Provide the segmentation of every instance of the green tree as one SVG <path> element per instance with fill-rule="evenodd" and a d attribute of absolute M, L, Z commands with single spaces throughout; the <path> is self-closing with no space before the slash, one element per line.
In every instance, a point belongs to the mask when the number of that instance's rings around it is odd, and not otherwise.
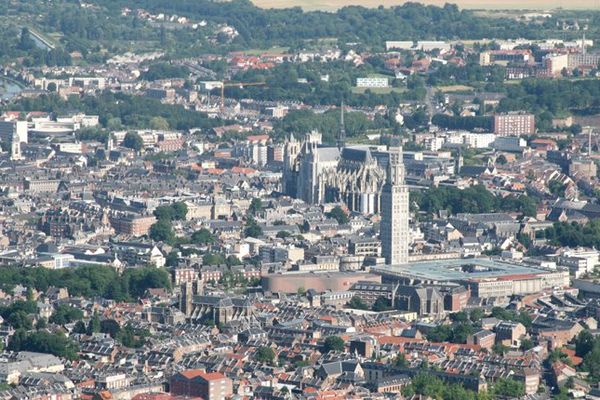
<path fill-rule="evenodd" d="M 16 332 L 9 344 L 9 349 L 15 351 L 31 351 L 51 354 L 73 360 L 78 359 L 78 348 L 77 344 L 69 339 L 62 333 L 49 333 L 45 331 L 39 331 L 28 334 L 22 330 L 17 336 Z"/>
<path fill-rule="evenodd" d="M 383 296 L 379 296 L 376 300 L 373 305 L 372 310 L 377 312 L 388 311 L 392 309 L 393 308 L 391 304 L 390 300 Z"/>
<path fill-rule="evenodd" d="M 149 237 L 153 240 L 158 242 L 173 243 L 175 239 L 175 235 L 170 221 L 162 219 L 160 219 L 150 227 L 149 233 Z"/>
<path fill-rule="evenodd" d="M 8 316 L 7 321 L 9 325 L 16 329 L 24 329 L 28 330 L 32 328 L 32 321 L 29 317 L 28 314 L 21 310 L 16 310 L 18 311 L 13 312 Z"/>
<path fill-rule="evenodd" d="M 355 309 L 366 310 L 370 309 L 369 308 L 369 307 L 361 298 L 357 296 L 353 296 L 349 302 L 347 303 L 348 307 Z"/>
<path fill-rule="evenodd" d="M 148 289 L 155 288 L 159 288 L 170 289 L 170 278 L 168 273 L 164 268 L 148 267 L 141 268 L 130 268 L 125 271 L 124 276 L 125 281 L 128 282 L 130 296 L 136 298 L 142 297 Z"/>
<path fill-rule="evenodd" d="M 248 209 L 248 215 L 252 216 L 256 216 L 258 212 L 262 210 L 263 206 L 262 200 L 259 198 L 253 198 Z"/>
<path fill-rule="evenodd" d="M 107 119 L 106 128 L 110 131 L 114 131 L 119 130 L 123 128 L 123 125 L 121 119 L 117 117 Z"/>
<path fill-rule="evenodd" d="M 240 259 L 233 255 L 231 255 L 227 257 L 225 261 L 225 264 L 230 267 L 233 266 L 242 265 L 242 261 Z"/>
<path fill-rule="evenodd" d="M 452 327 L 449 325 L 439 325 L 429 331 L 426 336 L 429 341 L 438 343 L 450 341 L 452 337 Z"/>
<path fill-rule="evenodd" d="M 580 357 L 584 357 L 586 355 L 591 351 L 592 351 L 596 343 L 596 340 L 589 330 L 582 330 L 578 335 L 576 339 L 575 344 L 576 355 Z"/>
<path fill-rule="evenodd" d="M 83 312 L 76 308 L 66 305 L 59 305 L 50 318 L 49 322 L 61 325 L 63 325 L 83 319 Z"/>
<path fill-rule="evenodd" d="M 506 379 L 501 378 L 497 379 L 493 386 L 493 392 L 495 396 L 504 396 L 510 398 L 519 398 L 525 395 L 525 389 L 524 384 L 515 380 L 510 378 Z"/>
<path fill-rule="evenodd" d="M 470 314 L 470 318 L 472 322 L 477 322 L 481 320 L 484 316 L 485 315 L 482 309 L 478 308 L 474 308 L 476 309 L 471 310 Z"/>
<path fill-rule="evenodd" d="M 26 299 L 28 302 L 32 302 L 35 301 L 35 298 L 33 290 L 31 287 L 27 287 L 26 294 Z"/>
<path fill-rule="evenodd" d="M 179 259 L 179 255 L 178 251 L 174 250 L 170 251 L 172 252 L 169 252 L 166 258 L 166 266 L 169 267 L 174 267 L 178 265 Z"/>
<path fill-rule="evenodd" d="M 450 318 L 455 322 L 465 323 L 469 321 L 469 315 L 464 311 L 460 311 L 458 312 L 457 312 L 450 314 Z"/>
<path fill-rule="evenodd" d="M 121 329 L 120 324 L 113 319 L 106 319 L 101 321 L 100 326 L 100 332 L 108 334 L 113 338 L 116 338 L 120 332 Z"/>
<path fill-rule="evenodd" d="M 136 330 L 130 325 L 126 325 L 118 334 L 117 338 L 123 346 L 131 348 L 139 348 L 145 345 L 146 337 L 150 334 L 144 331 Z"/>
<path fill-rule="evenodd" d="M 327 213 L 327 217 L 335 219 L 339 224 L 346 224 L 349 222 L 349 218 L 345 212 L 340 206 L 335 206 L 331 211 Z"/>
<path fill-rule="evenodd" d="M 200 228 L 202 229 L 196 231 L 191 235 L 191 239 L 192 243 L 202 245 L 206 245 L 214 243 L 215 239 L 211 232 L 208 229 L 204 228 Z"/>
<path fill-rule="evenodd" d="M 485 393 L 481 393 L 481 398 L 475 392 L 469 391 L 460 385 L 456 384 L 446 384 L 440 379 L 425 372 L 422 372 L 413 377 L 411 384 L 402 389 L 402 394 L 406 397 L 411 397 L 418 395 L 430 398 L 448 400 L 468 400 L 485 399 Z"/>
<path fill-rule="evenodd" d="M 521 233 L 520 232 L 517 236 L 517 240 L 526 248 L 529 249 L 532 243 L 531 239 L 528 235 Z"/>
<path fill-rule="evenodd" d="M 596 382 L 600 381 L 600 344 L 596 341 L 591 351 L 588 352 L 583 358 L 582 369 L 587 372 L 588 372 L 591 379 Z"/>
<path fill-rule="evenodd" d="M 225 259 L 222 255 L 218 254 L 210 253 L 206 253 L 203 257 L 203 265 L 218 265 L 225 264 L 226 260 Z"/>
<path fill-rule="evenodd" d="M 165 131 L 169 129 L 169 124 L 168 122 L 165 118 L 158 116 L 151 118 L 149 124 L 151 129 L 156 130 L 160 130 Z"/>
<path fill-rule="evenodd" d="M 271 347 L 262 346 L 257 349 L 255 358 L 258 362 L 265 363 L 271 365 L 273 365 L 276 355 L 274 351 Z"/>
<path fill-rule="evenodd" d="M 323 347 L 325 353 L 332 351 L 337 352 L 343 352 L 345 349 L 345 344 L 343 339 L 337 336 L 330 336 L 325 339 Z"/>
<path fill-rule="evenodd" d="M 44 318 L 39 318 L 37 322 L 36 323 L 36 327 L 35 325 L 36 330 L 40 330 L 45 329 L 47 328 L 48 324 L 47 320 Z"/>
<path fill-rule="evenodd" d="M 291 236 L 291 233 L 287 231 L 279 231 L 278 233 L 277 231 L 276 237 L 281 239 L 285 239 Z"/>
<path fill-rule="evenodd" d="M 136 151 L 140 151 L 143 147 L 143 140 L 141 136 L 137 133 L 135 132 L 128 132 L 125 136 L 123 142 L 123 146 L 134 150 Z"/>
<path fill-rule="evenodd" d="M 292 236 L 292 234 L 287 231 L 279 231 L 275 237 L 277 237 L 279 239 L 286 239 Z"/>
<path fill-rule="evenodd" d="M 84 322 L 82 321 L 77 321 L 74 326 L 73 329 L 73 333 L 80 334 L 86 334 L 87 330 L 87 329 Z"/>
<path fill-rule="evenodd" d="M 24 50 L 26 51 L 34 49 L 36 45 L 34 41 L 31 37 L 30 31 L 27 27 L 23 27 L 21 31 L 18 47 L 20 50 Z"/>
<path fill-rule="evenodd" d="M 10 339 L 8 343 L 7 349 L 13 351 L 19 351 L 23 348 L 23 344 L 25 341 L 27 337 L 27 332 L 24 328 L 20 328 L 15 330 L 14 334 L 10 337 Z"/>
<path fill-rule="evenodd" d="M 101 327 L 100 323 L 100 319 L 98 314 L 99 313 L 95 312 L 94 313 L 88 324 L 87 329 L 87 334 L 90 335 L 100 332 Z"/>
<path fill-rule="evenodd" d="M 474 333 L 472 325 L 468 323 L 458 323 L 453 326 L 451 341 L 454 343 L 458 343 L 462 344 L 466 343 L 467 339 L 470 335 Z"/>
<path fill-rule="evenodd" d="M 156 208 L 153 212 L 154 216 L 159 220 L 162 220 L 171 221 L 175 219 L 175 212 L 173 208 L 171 206 L 167 205 L 163 205 Z"/>
<path fill-rule="evenodd" d="M 174 214 L 174 219 L 179 220 L 185 220 L 188 212 L 188 208 L 185 202 L 177 202 L 172 205 L 172 207 Z"/>
<path fill-rule="evenodd" d="M 250 217 L 247 221 L 245 226 L 244 233 L 245 237 L 251 237 L 258 238 L 262 236 L 263 235 L 263 231 L 262 229 L 254 219 Z"/>
<path fill-rule="evenodd" d="M 408 367 L 408 361 L 407 361 L 404 353 L 399 353 L 396 357 L 393 362 L 393 365 L 398 368 L 404 368 Z"/>
<path fill-rule="evenodd" d="M 508 347 L 501 344 L 495 344 L 492 348 L 493 353 L 500 355 L 502 355 L 502 356 L 507 353 L 509 349 Z"/>
<path fill-rule="evenodd" d="M 524 351 L 530 350 L 530 349 L 534 347 L 534 344 L 532 340 L 528 338 L 523 338 L 525 339 L 521 340 L 521 344 L 520 349 Z"/>
<path fill-rule="evenodd" d="M 559 197 L 564 197 L 565 195 L 565 190 L 566 188 L 564 184 L 558 180 L 553 180 L 549 182 L 548 187 L 551 193 Z"/>

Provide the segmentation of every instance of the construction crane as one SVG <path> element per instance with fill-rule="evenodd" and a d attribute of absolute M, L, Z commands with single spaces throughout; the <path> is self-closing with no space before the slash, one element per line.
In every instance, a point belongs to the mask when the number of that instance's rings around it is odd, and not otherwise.
<path fill-rule="evenodd" d="M 266 86 L 266 82 L 251 82 L 247 83 L 241 82 L 235 82 L 223 81 L 221 85 L 221 113 L 223 113 L 225 104 L 225 97 L 224 93 L 226 87 L 238 87 L 242 89 L 247 86 Z"/>

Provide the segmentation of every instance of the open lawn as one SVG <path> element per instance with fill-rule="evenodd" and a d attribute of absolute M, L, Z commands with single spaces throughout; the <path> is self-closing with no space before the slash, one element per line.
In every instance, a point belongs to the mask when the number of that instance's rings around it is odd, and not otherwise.
<path fill-rule="evenodd" d="M 450 2 L 456 4 L 461 8 L 478 9 L 515 10 L 545 10 L 557 8 L 570 9 L 600 9 L 600 0 L 520 0 L 490 0 L 486 1 L 476 0 L 454 0 Z M 390 6 L 400 5 L 408 1 L 405 0 L 252 0 L 257 6 L 265 8 L 274 8 L 301 7 L 306 10 L 317 10 L 332 11 L 345 6 L 354 5 L 358 5 L 367 7 Z M 421 0 L 422 3 L 439 6 L 443 6 L 448 0 Z"/>
<path fill-rule="evenodd" d="M 437 86 L 436 89 L 444 93 L 461 92 L 468 92 L 473 90 L 474 88 L 470 86 L 464 85 L 450 85 L 446 86 Z"/>

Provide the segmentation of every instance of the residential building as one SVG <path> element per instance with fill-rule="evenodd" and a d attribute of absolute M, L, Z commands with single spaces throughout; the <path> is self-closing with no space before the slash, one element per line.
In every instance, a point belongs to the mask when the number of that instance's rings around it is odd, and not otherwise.
<path fill-rule="evenodd" d="M 531 135 L 535 133 L 535 117 L 533 114 L 519 113 L 508 113 L 506 114 L 498 114 L 494 116 L 494 133 L 499 136 L 510 136 Z"/>
<path fill-rule="evenodd" d="M 186 370 L 172 376 L 170 380 L 170 390 L 171 394 L 179 396 L 196 397 L 200 397 L 206 400 L 224 400 L 233 395 L 232 381 L 221 373 L 217 372 L 208 373 L 201 370 Z"/>
<path fill-rule="evenodd" d="M 386 77 L 360 77 L 362 78 L 357 78 L 356 83 L 356 88 L 387 88 L 389 85 L 389 79 Z"/>

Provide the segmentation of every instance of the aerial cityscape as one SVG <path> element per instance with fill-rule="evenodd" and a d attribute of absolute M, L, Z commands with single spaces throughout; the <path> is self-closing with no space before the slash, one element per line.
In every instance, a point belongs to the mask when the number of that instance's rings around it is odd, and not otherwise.
<path fill-rule="evenodd" d="M 1 0 L 0 5 L 0 400 L 293 400 L 400 399 L 411 400 L 600 399 L 600 2 L 595 0 L 502 2 L 463 0 L 451 5 L 438 2 L 304 0 Z"/>

